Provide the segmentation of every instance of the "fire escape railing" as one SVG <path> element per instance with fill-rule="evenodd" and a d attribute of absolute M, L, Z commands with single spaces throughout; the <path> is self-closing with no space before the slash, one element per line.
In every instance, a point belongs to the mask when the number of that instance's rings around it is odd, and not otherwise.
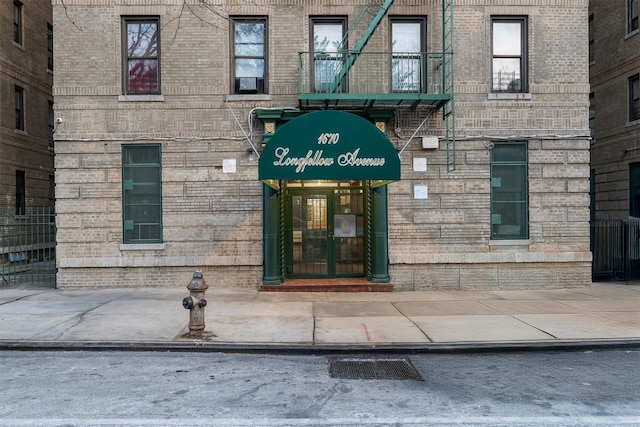
<path fill-rule="evenodd" d="M 299 100 L 301 106 L 322 106 L 326 108 L 333 106 L 358 106 L 370 108 L 375 105 L 416 107 L 423 106 L 442 108 L 448 171 L 456 170 L 454 85 L 453 0 L 442 0 L 442 50 L 433 52 L 366 52 L 364 48 L 395 0 L 368 0 L 354 17 L 350 26 L 336 51 L 299 52 Z M 348 48 L 349 40 L 359 38 L 353 48 Z M 367 24 L 367 17 L 373 18 Z"/>

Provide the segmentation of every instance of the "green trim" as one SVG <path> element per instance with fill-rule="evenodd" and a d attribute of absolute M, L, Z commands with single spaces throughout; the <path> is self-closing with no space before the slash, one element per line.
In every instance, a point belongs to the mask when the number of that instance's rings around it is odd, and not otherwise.
<path fill-rule="evenodd" d="M 283 279 L 280 274 L 280 232 L 279 225 L 280 221 L 279 204 L 279 194 L 271 187 L 267 185 L 263 185 L 263 243 L 264 265 L 263 284 L 268 285 L 274 285 L 281 284 Z"/>
<path fill-rule="evenodd" d="M 264 148 L 259 160 L 259 179 L 266 183 L 270 180 L 341 180 L 346 179 L 388 181 L 396 181 L 400 179 L 400 161 L 396 150 L 384 133 L 367 120 L 356 115 L 340 111 L 328 110 L 306 114 L 288 122 L 279 129 Z"/>
<path fill-rule="evenodd" d="M 387 186 L 381 186 L 373 189 L 372 194 L 372 219 L 373 223 L 372 235 L 370 236 L 372 247 L 372 272 L 371 281 L 375 283 L 390 283 L 389 271 L 388 242 L 388 220 L 387 197 Z"/>
<path fill-rule="evenodd" d="M 326 107 L 343 106 L 360 106 L 370 108 L 374 106 L 396 106 L 409 107 L 413 109 L 420 105 L 425 106 L 432 106 L 439 108 L 451 100 L 454 96 L 450 94 L 408 93 L 397 93 L 299 93 L 298 98 L 302 106 L 322 106 Z"/>
<path fill-rule="evenodd" d="M 162 208 L 162 149 L 160 144 L 126 144 L 121 147 L 122 171 L 122 221 L 123 243 L 130 244 L 162 243 L 163 239 Z"/>
<path fill-rule="evenodd" d="M 490 175 L 490 185 L 491 240 L 521 240 L 529 238 L 529 200 L 528 177 L 528 142 L 515 141 L 517 142 L 496 142 L 491 150 Z"/>

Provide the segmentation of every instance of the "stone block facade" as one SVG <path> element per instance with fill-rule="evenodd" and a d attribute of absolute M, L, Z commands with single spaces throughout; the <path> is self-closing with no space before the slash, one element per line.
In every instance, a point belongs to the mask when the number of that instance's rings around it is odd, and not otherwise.
<path fill-rule="evenodd" d="M 365 1 L 331 3 L 290 0 L 221 3 L 214 13 L 196 3 L 186 10 L 181 0 L 136 1 L 81 0 L 71 3 L 54 0 L 56 66 L 54 88 L 56 114 L 65 120 L 56 135 L 56 193 L 58 216 L 58 286 L 62 288 L 96 286 L 186 286 L 194 269 L 202 269 L 209 286 L 258 287 L 263 275 L 263 185 L 258 179 L 258 161 L 248 155 L 246 134 L 260 148 L 264 127 L 252 112 L 256 109 L 298 109 L 298 52 L 309 50 L 310 16 L 354 16 Z M 493 1 L 457 0 L 454 6 L 456 169 L 448 172 L 444 142 L 435 150 L 422 150 L 421 136 L 444 137 L 442 111 L 397 109 L 386 125 L 387 138 L 400 149 L 402 179 L 388 185 L 388 252 L 390 278 L 397 290 L 551 288 L 584 286 L 590 284 L 588 92 L 587 0 Z M 122 145 L 159 144 L 162 150 L 162 243 L 147 245 L 123 244 L 123 210 Z M 527 142 L 528 151 L 528 238 L 515 240 L 491 239 L 491 147 L 498 142 Z M 161 96 L 126 96 L 122 86 L 122 16 L 159 16 L 161 24 Z M 229 16 L 268 17 L 268 94 L 234 95 L 231 89 Z M 491 18 L 497 16 L 527 17 L 528 93 L 492 93 Z M 426 45 L 429 52 L 442 50 L 441 0 L 414 1 L 396 0 L 387 15 L 427 17 Z M 366 48 L 374 51 L 389 49 L 389 19 L 383 19 Z M 427 190 L 427 197 L 416 197 L 416 187 Z M 426 159 L 426 170 L 414 167 Z"/>

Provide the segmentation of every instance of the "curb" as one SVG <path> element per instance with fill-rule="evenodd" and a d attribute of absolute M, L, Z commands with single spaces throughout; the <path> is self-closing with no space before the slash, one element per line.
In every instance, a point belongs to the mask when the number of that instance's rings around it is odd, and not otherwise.
<path fill-rule="evenodd" d="M 321 346 L 286 344 L 227 344 L 200 342 L 196 343 L 156 342 L 69 342 L 33 341 L 0 341 L 0 351 L 84 351 L 179 352 L 257 353 L 306 355 L 311 354 L 332 354 L 361 352 L 376 353 L 492 353 L 522 351 L 574 351 L 624 349 L 640 349 L 640 339 L 622 339 L 616 340 L 605 339 L 599 340 L 545 342 L 541 341 L 535 342 L 467 343 L 455 343 L 407 345 L 325 345 Z"/>

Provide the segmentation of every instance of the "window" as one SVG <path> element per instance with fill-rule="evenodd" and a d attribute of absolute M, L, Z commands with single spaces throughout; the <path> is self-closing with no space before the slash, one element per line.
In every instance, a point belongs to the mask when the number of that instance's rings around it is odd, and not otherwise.
<path fill-rule="evenodd" d="M 233 93 L 238 94 L 267 93 L 266 75 L 267 65 L 267 18 L 254 18 L 244 17 L 231 19 L 232 29 L 231 33 L 233 38 L 232 43 L 234 47 L 232 54 Z"/>
<path fill-rule="evenodd" d="M 331 91 L 340 93 L 347 91 L 347 82 L 345 78 L 338 82 L 336 81 L 345 62 L 343 53 L 348 47 L 343 41 L 346 29 L 346 18 L 313 18 L 311 22 L 312 42 L 311 47 L 314 53 L 314 66 L 313 70 L 315 86 L 315 92 L 324 93 Z"/>
<path fill-rule="evenodd" d="M 13 22 L 13 39 L 15 43 L 22 45 L 23 43 L 23 27 L 22 23 L 23 19 L 22 3 L 19 1 L 14 1 L 14 6 L 13 11 L 14 9 Z"/>
<path fill-rule="evenodd" d="M 639 0 L 627 0 L 628 29 L 628 34 L 639 29 Z"/>
<path fill-rule="evenodd" d="M 126 94 L 160 94 L 160 57 L 159 18 L 125 18 L 123 27 L 124 31 L 123 38 L 125 51 L 124 55 L 126 59 L 123 64 L 124 86 Z"/>
<path fill-rule="evenodd" d="M 491 151 L 491 239 L 528 239 L 528 173 L 527 144 L 523 142 L 509 143 L 496 143 Z"/>
<path fill-rule="evenodd" d="M 26 184 L 25 171 L 16 170 L 16 183 L 15 190 L 16 196 L 15 203 L 16 211 L 16 215 L 26 215 Z"/>
<path fill-rule="evenodd" d="M 48 184 L 49 182 L 48 191 L 48 198 L 51 202 L 55 201 L 55 180 L 54 175 L 49 175 L 48 178 Z"/>
<path fill-rule="evenodd" d="M 51 24 L 47 23 L 47 69 L 51 71 L 53 71 L 53 27 Z"/>
<path fill-rule="evenodd" d="M 123 145 L 122 151 L 123 165 L 123 243 L 162 243 L 162 208 L 161 203 L 162 199 L 161 184 L 161 147 L 158 143 L 151 145 Z"/>
<path fill-rule="evenodd" d="M 493 47 L 492 78 L 492 91 L 497 92 L 528 92 L 527 75 L 527 19 L 523 17 L 493 17 L 492 22 L 492 43 Z"/>
<path fill-rule="evenodd" d="M 423 92 L 424 84 L 424 60 L 421 53 L 426 50 L 423 43 L 426 23 L 424 19 L 416 18 L 391 18 L 391 26 L 392 76 L 392 91 Z"/>
<path fill-rule="evenodd" d="M 49 206 L 51 207 L 49 211 L 50 212 L 49 219 L 49 223 L 55 223 L 55 180 L 54 175 L 49 175 L 48 179 L 49 183 L 48 192 Z"/>
<path fill-rule="evenodd" d="M 596 174 L 594 169 L 590 169 L 590 221 L 592 224 L 596 219 Z M 593 252 L 593 247 L 592 245 L 591 249 Z M 593 239 L 591 243 L 593 245 Z"/>
<path fill-rule="evenodd" d="M 21 87 L 16 85 L 15 88 L 15 128 L 18 130 L 25 130 L 25 122 L 24 99 L 24 89 Z"/>
<path fill-rule="evenodd" d="M 640 73 L 630 77 L 629 80 L 629 121 L 633 121 L 640 120 Z"/>
<path fill-rule="evenodd" d="M 630 163 L 629 166 L 629 215 L 633 217 L 640 217 L 640 163 Z"/>
<path fill-rule="evenodd" d="M 594 53 L 595 55 L 595 36 L 594 19 L 594 15 L 590 14 L 588 18 L 588 38 L 589 36 L 588 53 L 589 61 L 590 63 L 594 62 L 595 58 Z"/>
<path fill-rule="evenodd" d="M 48 145 L 50 149 L 54 149 L 54 140 L 53 136 L 55 131 L 54 114 L 54 107 L 53 109 L 54 104 L 53 101 L 48 101 L 48 125 L 49 129 L 48 140 Z"/>
<path fill-rule="evenodd" d="M 592 139 L 592 142 L 595 138 L 595 117 L 596 113 L 595 112 L 594 93 L 592 91 L 589 95 L 589 114 L 588 118 L 589 122 L 590 135 Z"/>

